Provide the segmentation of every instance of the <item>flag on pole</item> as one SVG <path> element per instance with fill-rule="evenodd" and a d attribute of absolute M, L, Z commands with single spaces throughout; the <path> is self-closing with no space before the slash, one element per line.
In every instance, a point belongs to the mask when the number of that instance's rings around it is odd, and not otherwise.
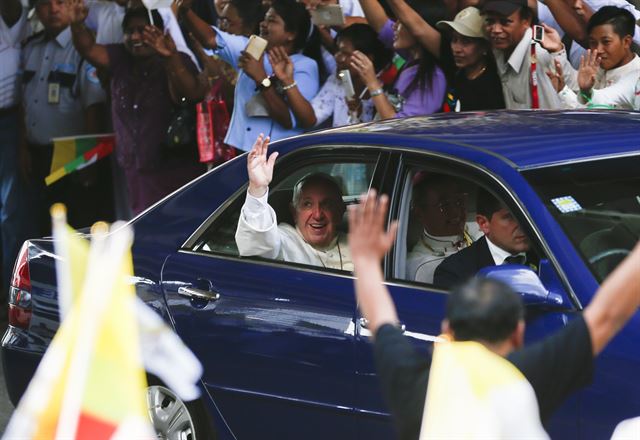
<path fill-rule="evenodd" d="M 420 436 L 420 440 L 433 439 L 510 439 L 514 438 L 543 439 L 549 438 L 540 421 L 537 401 L 533 388 L 523 375 L 512 363 L 476 342 L 436 342 L 431 366 Z"/>
<path fill-rule="evenodd" d="M 52 184 L 63 177 L 73 172 L 84 168 L 111 154 L 113 151 L 115 143 L 115 134 L 105 134 L 103 135 L 93 135 L 58 138 L 54 138 L 53 141 L 54 148 L 50 173 L 44 180 L 47 186 Z"/>
<path fill-rule="evenodd" d="M 132 263 L 130 251 L 132 233 L 128 225 L 107 236 L 105 225 L 96 228 L 80 293 L 73 292 L 74 301 L 38 368 L 34 377 L 7 427 L 4 438 L 45 439 L 59 438 L 70 439 L 155 438 L 146 410 L 146 376 L 143 368 L 137 328 L 135 291 L 128 279 L 132 274 Z M 73 255 L 73 260 L 59 260 L 59 264 L 68 264 L 79 256 Z M 78 246 L 67 245 L 72 254 Z"/>

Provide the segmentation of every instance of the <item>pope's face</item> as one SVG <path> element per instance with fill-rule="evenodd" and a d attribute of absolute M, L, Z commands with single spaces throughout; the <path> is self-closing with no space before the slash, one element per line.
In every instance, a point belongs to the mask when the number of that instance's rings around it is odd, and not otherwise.
<path fill-rule="evenodd" d="M 296 225 L 306 242 L 315 247 L 323 248 L 328 246 L 336 236 L 338 231 L 338 226 L 341 222 L 344 211 L 344 205 L 340 196 L 330 184 L 321 182 L 309 182 L 302 188 L 298 202 L 294 209 L 294 217 Z"/>

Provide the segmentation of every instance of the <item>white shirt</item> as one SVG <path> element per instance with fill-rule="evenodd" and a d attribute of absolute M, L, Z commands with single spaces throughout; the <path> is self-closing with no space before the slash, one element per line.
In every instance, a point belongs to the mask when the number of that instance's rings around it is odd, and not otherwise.
<path fill-rule="evenodd" d="M 615 6 L 630 11 L 634 16 L 636 20 L 640 20 L 640 12 L 632 4 L 625 0 L 585 0 L 585 3 L 595 12 L 604 6 Z M 548 7 L 538 0 L 538 17 L 540 21 L 554 28 L 559 34 L 562 39 L 565 33 L 558 23 Z M 575 41 L 571 46 L 570 52 L 567 56 L 571 64 L 575 69 L 579 68 L 580 58 L 587 50 Z M 633 40 L 636 44 L 640 44 L 640 26 L 636 25 Z"/>
<path fill-rule="evenodd" d="M 340 80 L 333 74 L 327 80 L 318 93 L 310 102 L 316 117 L 316 126 L 320 125 L 333 115 L 332 126 L 335 127 L 361 122 L 367 122 L 372 121 L 375 114 L 375 107 L 370 99 L 365 100 L 361 100 L 362 108 L 362 112 L 360 116 L 357 120 L 351 117 Z"/>
<path fill-rule="evenodd" d="M 21 15 L 17 22 L 11 27 L 8 27 L 0 14 L 0 61 L 0 102 L 0 109 L 6 109 L 17 105 L 18 101 L 20 88 L 18 72 L 19 72 L 21 43 L 29 35 L 29 29 L 26 10 L 23 6 Z"/>
<path fill-rule="evenodd" d="M 261 198 L 254 197 L 247 192 L 246 200 L 242 208 L 235 237 L 240 256 L 261 256 L 261 257 L 348 271 L 353 271 L 353 265 L 347 239 L 346 234 L 339 234 L 327 248 L 323 249 L 313 247 L 305 241 L 298 229 L 285 223 L 277 224 L 276 214 L 272 207 L 267 203 L 268 191 Z"/>
<path fill-rule="evenodd" d="M 96 43 L 101 44 L 118 44 L 123 42 L 123 33 L 122 24 L 125 13 L 125 8 L 112 1 L 96 1 L 94 2 L 88 1 L 89 13 L 86 20 L 86 26 L 95 31 L 96 31 Z M 170 7 L 157 9 L 163 21 L 164 25 L 164 30 L 169 32 L 176 45 L 177 50 L 188 55 L 197 67 L 199 65 L 194 55 L 188 47 L 178 23 Z"/>
<path fill-rule="evenodd" d="M 609 96 L 606 89 L 618 84 L 622 83 L 621 87 L 632 91 L 640 75 L 640 57 L 634 54 L 634 58 L 628 63 L 622 66 L 610 70 L 598 69 L 593 89 L 599 91 L 597 98 L 599 105 L 607 105 L 606 100 Z M 579 87 L 577 81 L 577 71 L 574 70 L 564 73 L 566 85 L 559 95 L 566 108 L 573 108 L 586 107 L 584 99 L 578 95 L 579 91 Z M 615 108 L 633 110 L 633 99 L 616 99 L 616 102 L 609 103 Z M 568 76 L 572 77 L 568 80 Z"/>
<path fill-rule="evenodd" d="M 508 59 L 506 59 L 503 50 L 494 50 L 498 73 L 501 79 L 506 109 L 532 109 L 531 84 L 531 52 L 532 30 L 529 28 Z M 539 109 L 561 109 L 561 103 L 557 93 L 545 71 L 553 67 L 553 56 L 536 42 L 536 52 L 537 58 L 536 69 L 538 85 Z"/>
<path fill-rule="evenodd" d="M 449 256 L 468 246 L 463 235 L 443 236 L 438 237 L 430 235 L 427 231 L 423 231 L 419 240 L 415 245 L 407 257 L 407 271 L 406 275 L 407 279 L 432 284 L 435 270 L 444 259 Z"/>
<path fill-rule="evenodd" d="M 496 265 L 500 265 L 505 264 L 505 259 L 513 255 L 503 249 L 492 243 L 490 239 L 487 236 L 486 241 L 490 252 Z M 525 253 L 520 253 L 513 256 L 521 256 L 519 255 L 525 256 Z"/>

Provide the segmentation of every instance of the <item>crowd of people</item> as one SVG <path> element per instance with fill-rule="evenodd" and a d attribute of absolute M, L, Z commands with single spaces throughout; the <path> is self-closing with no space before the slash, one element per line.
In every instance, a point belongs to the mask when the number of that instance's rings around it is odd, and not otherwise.
<path fill-rule="evenodd" d="M 393 231 L 386 235 L 380 227 L 385 203 L 376 211 L 363 211 L 377 205 L 375 195 L 348 216 L 353 229 L 350 244 L 337 230 L 346 210 L 340 186 L 331 176 L 319 173 L 306 176 L 294 186 L 292 208 L 295 225 L 279 224 L 267 198 L 276 156 L 267 157 L 267 142 L 299 134 L 309 129 L 444 112 L 508 109 L 639 108 L 640 61 L 636 54 L 638 9 L 624 0 L 216 0 L 175 0 L 171 7 L 149 9 L 139 0 L 0 0 L 0 219 L 2 251 L 2 287 L 7 286 L 19 247 L 25 239 L 49 233 L 48 207 L 54 202 L 66 203 L 71 225 L 82 228 L 99 219 L 110 220 L 136 215 L 218 162 L 247 151 L 250 183 L 235 237 L 241 255 L 255 255 L 348 271 L 378 273 L 380 259 L 392 243 Z M 477 195 L 476 229 L 466 222 L 460 182 L 443 175 L 415 175 L 413 209 L 424 231 L 407 256 L 407 278 L 448 288 L 459 285 L 485 265 L 524 261 L 530 242 L 504 204 L 480 190 Z M 116 161 L 102 160 L 49 186 L 44 178 L 52 172 L 53 139 L 114 132 Z M 555 344 L 553 354 L 564 348 L 563 339 L 579 336 L 581 353 L 575 357 L 588 365 L 618 329 L 598 316 L 611 302 L 611 282 Z M 397 320 L 388 296 L 375 277 L 357 284 L 359 300 L 379 344 L 404 352 L 390 358 L 413 356 L 392 325 Z M 517 318 L 494 342 L 511 341 L 502 353 L 526 374 L 532 350 L 509 355 L 521 345 L 523 328 Z M 566 395 L 589 379 L 576 375 L 566 391 L 546 396 L 547 383 L 533 383 L 544 418 Z M 422 407 L 402 408 L 415 397 L 400 395 L 398 411 L 407 422 L 401 425 L 413 439 L 420 423 Z M 337 24 L 322 24 L 315 11 L 337 3 L 344 18 Z M 617 321 L 625 321 L 638 304 L 632 292 L 621 293 L 626 301 Z M 465 335 L 449 309 L 450 331 L 456 339 L 483 339 L 483 335 Z M 474 286 L 491 297 L 508 298 L 499 285 Z M 380 362 L 390 376 L 401 374 L 381 347 Z M 465 307 L 476 307 L 464 288 L 452 297 Z M 212 101 L 224 111 L 201 113 L 202 103 Z M 424 378 L 417 377 L 411 392 L 424 396 Z M 616 276 L 627 281 L 631 278 L 627 263 Z M 206 122 L 211 123 L 208 137 L 200 134 Z M 214 149 L 215 157 L 201 153 L 206 146 Z M 522 304 L 514 304 L 516 319 Z"/>

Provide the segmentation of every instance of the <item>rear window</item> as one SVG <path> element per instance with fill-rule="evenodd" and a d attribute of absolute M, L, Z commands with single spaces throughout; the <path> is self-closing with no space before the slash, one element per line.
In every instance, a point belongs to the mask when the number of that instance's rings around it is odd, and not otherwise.
<path fill-rule="evenodd" d="M 640 236 L 640 156 L 604 159 L 527 171 L 522 174 L 532 185 L 575 246 L 594 275 L 601 282 L 619 264 L 635 245 Z"/>

